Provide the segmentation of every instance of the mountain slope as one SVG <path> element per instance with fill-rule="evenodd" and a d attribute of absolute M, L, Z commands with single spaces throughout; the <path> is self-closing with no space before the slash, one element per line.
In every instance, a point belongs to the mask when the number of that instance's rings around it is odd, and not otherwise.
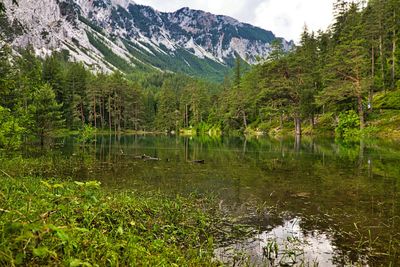
<path fill-rule="evenodd" d="M 202 11 L 183 8 L 171 13 L 160 12 L 150 7 L 136 4 L 128 0 L 20 0 L 18 6 L 12 4 L 12 0 L 3 0 L 6 7 L 6 13 L 0 20 L 0 33 L 3 39 L 12 44 L 14 48 L 25 47 L 32 44 L 38 54 L 42 56 L 48 55 L 54 50 L 67 50 L 73 60 L 84 62 L 88 67 L 96 70 L 109 71 L 117 69 L 127 72 L 137 68 L 145 70 L 154 69 L 185 73 L 214 79 L 221 78 L 232 65 L 237 55 L 249 63 L 254 63 L 257 57 L 266 57 L 270 51 L 270 44 L 273 40 L 277 39 L 273 33 L 238 21 L 226 16 L 218 16 Z M 287 50 L 293 44 L 280 39 Z"/>

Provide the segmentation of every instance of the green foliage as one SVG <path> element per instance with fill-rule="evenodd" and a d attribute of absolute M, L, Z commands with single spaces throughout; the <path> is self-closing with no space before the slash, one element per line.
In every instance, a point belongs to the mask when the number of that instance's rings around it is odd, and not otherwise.
<path fill-rule="evenodd" d="M 22 136 L 25 132 L 25 129 L 21 126 L 19 124 L 18 120 L 11 114 L 10 110 L 4 108 L 0 106 L 0 147 L 6 148 L 7 150 L 19 148 L 22 142 Z"/>
<path fill-rule="evenodd" d="M 396 91 L 385 93 L 387 94 L 382 93 L 378 95 L 376 95 L 374 100 L 374 104 L 373 106 L 377 109 L 385 109 L 396 110 L 400 110 L 400 90 L 396 90 Z"/>
<path fill-rule="evenodd" d="M 357 111 L 361 128 L 368 127 L 368 134 L 375 126 L 381 134 L 384 128 L 396 131 L 396 127 L 387 125 L 386 112 L 383 120 L 375 110 L 399 110 L 400 95 L 396 88 L 400 76 L 398 40 L 400 31 L 398 0 L 372 0 L 365 4 L 338 0 L 334 9 L 335 19 L 332 27 L 326 32 L 309 32 L 306 27 L 300 37 L 299 45 L 285 52 L 281 40 L 276 38 L 270 33 L 257 28 L 228 28 L 224 30 L 228 36 L 236 36 L 238 32 L 250 39 L 262 33 L 266 42 L 275 39 L 271 44 L 271 52 L 268 58 L 259 60 L 258 64 L 250 67 L 240 56 L 225 65 L 207 58 L 201 60 L 185 49 L 177 49 L 172 57 L 162 45 L 161 51 L 141 41 L 121 40 L 132 56 L 128 61 L 114 53 L 105 43 L 109 41 L 99 28 L 82 17 L 78 18 L 85 24 L 89 40 L 105 57 L 107 62 L 125 73 L 103 74 L 92 74 L 82 64 L 68 62 L 68 54 L 55 53 L 43 61 L 35 57 L 32 47 L 20 52 L 21 57 L 14 57 L 9 46 L 5 45 L 0 49 L 0 105 L 8 109 L 20 125 L 32 126 L 40 124 L 28 108 L 37 102 L 37 93 L 45 84 L 49 84 L 54 92 L 56 102 L 60 107 L 66 127 L 73 130 L 85 129 L 85 125 L 118 133 L 125 130 L 167 131 L 185 129 L 197 129 L 199 133 L 205 133 L 215 126 L 215 132 L 240 133 L 254 129 L 280 134 L 295 132 L 300 135 L 304 126 L 306 134 L 329 131 L 333 132 L 336 123 L 333 115 L 349 110 Z M 136 14 L 146 11 L 146 7 L 134 6 L 129 11 L 119 8 L 111 14 L 121 26 L 131 19 L 144 28 L 151 29 L 151 19 L 137 19 Z M 219 85 L 188 76 L 196 76 L 207 80 L 222 81 Z M 147 62 L 167 72 L 159 72 L 142 62 Z M 95 1 L 93 5 L 102 6 L 103 2 Z M 79 45 L 79 40 L 74 40 L 75 45 Z M 393 123 L 397 121 L 396 114 Z M 341 131 L 338 136 L 345 134 Z"/>
<path fill-rule="evenodd" d="M 339 121 L 337 126 L 335 129 L 336 136 L 342 138 L 346 139 L 350 139 L 359 138 L 361 133 L 359 128 L 360 126 L 360 122 L 359 117 L 355 111 L 351 110 L 350 111 L 344 112 L 340 114 L 339 115 Z"/>
<path fill-rule="evenodd" d="M 318 129 L 324 131 L 334 131 L 336 127 L 335 116 L 335 114 L 331 112 L 323 114 L 318 118 Z"/>
<path fill-rule="evenodd" d="M 212 208 L 215 204 L 205 199 L 176 197 L 170 198 L 157 193 L 142 195 L 126 192 L 112 193 L 100 188 L 100 183 L 95 181 L 83 182 L 73 182 L 26 177 L 16 179 L 0 175 L 0 211 L 1 215 L 0 228 L 0 266 L 19 265 L 109 266 L 127 266 L 140 263 L 145 266 L 202 266 L 219 265 L 213 258 L 213 242 L 220 228 L 227 223 L 226 219 Z M 207 212 L 203 211 L 205 207 L 209 207 Z"/>
<path fill-rule="evenodd" d="M 79 133 L 77 138 L 78 142 L 83 143 L 90 143 L 95 141 L 95 136 L 96 130 L 93 126 L 87 125 L 85 125 L 81 130 L 80 128 Z"/>
<path fill-rule="evenodd" d="M 33 95 L 32 102 L 28 108 L 30 117 L 32 122 L 30 126 L 31 131 L 39 138 L 42 145 L 44 144 L 44 139 L 53 131 L 61 126 L 63 121 L 61 115 L 60 109 L 61 105 L 57 104 L 54 92 L 50 86 L 46 84 L 40 87 Z"/>
<path fill-rule="evenodd" d="M 104 35 L 104 31 L 103 29 L 92 22 L 84 17 L 84 16 L 79 15 L 78 18 L 80 21 L 84 23 L 95 31 L 99 33 Z"/>

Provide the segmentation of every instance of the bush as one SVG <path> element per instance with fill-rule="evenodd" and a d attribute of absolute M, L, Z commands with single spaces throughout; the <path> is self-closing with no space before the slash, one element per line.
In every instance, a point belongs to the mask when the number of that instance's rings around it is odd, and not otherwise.
<path fill-rule="evenodd" d="M 360 122 L 358 114 L 353 110 L 349 110 L 349 111 L 341 113 L 340 113 L 339 117 L 339 121 L 335 131 L 336 136 L 342 138 L 347 139 L 351 139 L 360 137 L 361 132 L 360 129 Z"/>
<path fill-rule="evenodd" d="M 385 94 L 377 94 L 375 97 L 374 103 L 374 107 L 378 109 L 389 109 L 400 110 L 400 90 L 396 90 L 398 91 L 389 92 Z"/>
<path fill-rule="evenodd" d="M 325 113 L 321 115 L 318 119 L 317 123 L 318 129 L 329 131 L 331 131 L 335 130 L 336 123 L 335 121 L 335 117 L 333 113 L 329 112 L 330 113 Z"/>
<path fill-rule="evenodd" d="M 24 128 L 20 126 L 17 119 L 12 116 L 11 112 L 7 109 L 0 106 L 0 147 L 3 147 L 7 149 L 14 149 L 19 148 L 22 142 L 22 136 L 25 130 Z"/>
<path fill-rule="evenodd" d="M 95 141 L 95 135 L 96 129 L 93 127 L 89 125 L 85 125 L 79 132 L 78 139 L 77 137 L 78 142 L 83 143 L 91 143 Z"/>

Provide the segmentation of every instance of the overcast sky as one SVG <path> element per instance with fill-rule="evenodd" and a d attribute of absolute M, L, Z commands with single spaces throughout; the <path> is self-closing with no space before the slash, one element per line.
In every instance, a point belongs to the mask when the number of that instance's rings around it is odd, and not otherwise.
<path fill-rule="evenodd" d="M 235 18 L 243 22 L 246 22 L 274 32 L 277 36 L 292 40 L 298 41 L 300 35 L 305 24 L 312 30 L 325 29 L 332 21 L 332 9 L 334 0 L 133 0 L 139 4 L 148 5 L 160 11 L 173 11 L 186 6 L 194 9 L 198 9 L 210 12 L 216 14 L 227 15 Z"/>

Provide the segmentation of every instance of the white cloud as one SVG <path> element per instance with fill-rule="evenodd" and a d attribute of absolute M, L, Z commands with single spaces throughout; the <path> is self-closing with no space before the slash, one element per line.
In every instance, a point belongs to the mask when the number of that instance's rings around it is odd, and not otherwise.
<path fill-rule="evenodd" d="M 270 0 L 268 1 L 264 1 L 257 6 L 255 13 L 255 17 L 253 21 L 254 24 L 270 30 L 277 34 L 289 39 L 298 40 L 305 24 L 311 30 L 317 31 L 317 30 L 321 29 L 325 30 L 332 21 L 333 0 L 310 0 L 304 1 L 282 0 Z"/>
<path fill-rule="evenodd" d="M 221 14 L 233 17 L 243 22 L 247 22 L 265 29 L 270 30 L 278 36 L 297 41 L 302 31 L 305 24 L 312 30 L 326 29 L 328 25 L 332 22 L 332 10 L 334 0 L 234 0 L 142 0 L 134 0 L 136 3 L 151 6 L 161 11 L 174 11 L 180 8 L 187 6 L 193 9 L 198 9 L 210 12 L 216 14 Z"/>

